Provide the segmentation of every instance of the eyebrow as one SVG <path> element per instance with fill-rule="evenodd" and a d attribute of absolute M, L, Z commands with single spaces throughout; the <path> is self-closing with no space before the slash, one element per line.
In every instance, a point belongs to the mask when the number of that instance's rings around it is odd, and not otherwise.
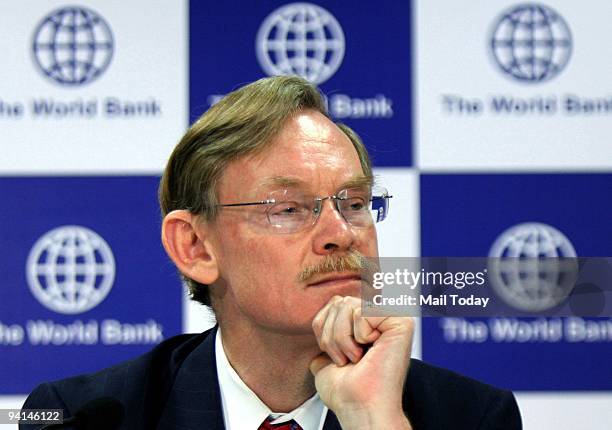
<path fill-rule="evenodd" d="M 306 182 L 297 178 L 288 177 L 280 176 L 273 177 L 267 178 L 260 184 L 265 187 L 270 186 L 296 187 L 305 185 Z"/>
<path fill-rule="evenodd" d="M 372 186 L 374 183 L 374 178 L 371 176 L 361 175 L 353 178 L 343 183 L 340 188 L 342 189 L 349 188 L 356 188 L 366 186 Z"/>
<path fill-rule="evenodd" d="M 307 182 L 297 178 L 282 176 L 276 176 L 274 177 L 267 178 L 260 184 L 265 187 L 270 186 L 297 187 L 303 187 L 307 185 Z M 352 178 L 340 185 L 339 189 L 362 187 L 363 186 L 372 186 L 374 183 L 374 179 L 372 176 L 360 175 Z"/>

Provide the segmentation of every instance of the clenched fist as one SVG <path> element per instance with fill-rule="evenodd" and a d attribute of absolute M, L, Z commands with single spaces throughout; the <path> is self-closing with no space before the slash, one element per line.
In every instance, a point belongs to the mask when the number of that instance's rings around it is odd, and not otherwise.
<path fill-rule="evenodd" d="M 413 318 L 397 317 L 362 317 L 361 312 L 361 302 L 359 298 L 334 296 L 313 320 L 313 329 L 322 353 L 311 362 L 310 369 L 315 377 L 316 388 L 323 402 L 335 413 L 344 429 L 412 429 L 402 409 L 402 396 L 410 359 L 414 327 Z"/>

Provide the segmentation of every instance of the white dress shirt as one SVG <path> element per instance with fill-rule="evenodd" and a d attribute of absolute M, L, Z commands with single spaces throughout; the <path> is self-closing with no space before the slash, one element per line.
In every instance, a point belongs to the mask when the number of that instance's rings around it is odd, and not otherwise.
<path fill-rule="evenodd" d="M 217 372 L 220 389 L 225 427 L 229 430 L 257 430 L 264 420 L 270 416 L 274 418 L 273 424 L 279 424 L 293 419 L 305 430 L 322 430 L 328 410 L 317 393 L 300 406 L 289 413 L 276 413 L 270 410 L 244 382 L 230 364 L 224 351 L 221 336 L 221 331 L 217 330 L 215 343 Z"/>

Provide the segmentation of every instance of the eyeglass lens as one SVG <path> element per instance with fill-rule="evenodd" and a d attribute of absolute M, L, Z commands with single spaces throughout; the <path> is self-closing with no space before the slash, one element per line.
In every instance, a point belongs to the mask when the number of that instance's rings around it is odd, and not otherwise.
<path fill-rule="evenodd" d="M 330 199 L 334 199 L 335 207 L 349 224 L 358 227 L 367 227 L 373 223 L 382 221 L 386 216 L 388 209 L 387 191 L 379 187 L 372 188 L 357 188 L 342 190 L 335 196 L 319 198 L 310 196 L 291 190 L 284 190 L 272 193 L 268 199 L 276 201 L 267 209 L 267 215 L 270 226 L 280 232 L 294 232 L 315 223 L 322 209 L 324 201 Z"/>

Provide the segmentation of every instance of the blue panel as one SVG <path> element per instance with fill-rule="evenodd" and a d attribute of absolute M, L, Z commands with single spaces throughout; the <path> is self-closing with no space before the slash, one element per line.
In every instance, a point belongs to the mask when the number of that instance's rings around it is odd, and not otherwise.
<path fill-rule="evenodd" d="M 579 256 L 612 256 L 612 174 L 442 174 L 438 175 L 426 174 L 421 176 L 421 247 L 424 256 L 487 256 L 493 242 L 505 230 L 519 223 L 530 222 L 545 223 L 559 230 L 570 240 Z M 612 330 L 606 334 L 592 327 L 612 327 L 612 319 L 570 320 L 545 320 L 549 330 L 546 334 L 528 336 L 528 340 L 510 340 L 509 336 L 495 339 L 492 335 L 494 325 L 501 323 L 531 322 L 535 320 L 465 319 L 473 333 L 477 327 L 485 327 L 489 335 L 477 342 L 474 336 L 444 339 L 443 319 L 427 318 L 423 320 L 422 348 L 424 360 L 450 368 L 490 383 L 515 390 L 612 390 Z M 572 329 L 582 325 L 591 324 L 592 330 L 589 340 L 571 335 Z"/>
<path fill-rule="evenodd" d="M 27 393 L 40 382 L 96 370 L 143 353 L 160 341 L 159 328 L 165 338 L 181 332 L 181 305 L 182 289 L 173 265 L 165 255 L 159 239 L 160 217 L 156 199 L 157 177 L 34 177 L 30 178 L 0 178 L 1 207 L 0 216 L 0 364 L 0 394 Z M 26 278 L 27 260 L 35 243 L 49 231 L 68 224 L 83 227 L 104 240 L 109 246 L 115 261 L 114 281 L 108 295 L 96 306 L 81 313 L 65 314 L 48 308 L 32 294 Z M 84 278 L 84 272 L 98 270 L 85 262 L 86 255 L 68 254 L 55 258 L 48 257 L 53 253 L 49 252 L 37 261 L 42 265 L 51 262 L 56 269 L 72 258 L 73 265 L 67 265 L 82 273 L 57 275 L 58 279 L 73 276 Z M 25 336 L 20 343 L 10 337 L 20 326 Z M 104 257 L 95 261 L 99 264 L 108 263 Z M 43 345 L 43 339 L 51 340 L 51 344 Z"/>
<path fill-rule="evenodd" d="M 336 72 L 319 86 L 329 98 L 330 108 L 336 119 L 346 123 L 362 135 L 376 166 L 412 166 L 411 83 L 411 11 L 409 1 L 369 2 L 356 5 L 337 0 L 316 3 L 334 17 L 341 26 L 345 40 L 344 58 Z M 210 106 L 212 96 L 225 94 L 243 84 L 267 76 L 258 60 L 256 52 L 256 38 L 262 22 L 274 11 L 290 2 L 269 1 L 247 2 L 233 0 L 224 2 L 190 2 L 190 104 L 191 120 L 194 120 Z M 344 95 L 351 98 L 351 115 L 347 116 Z"/>

